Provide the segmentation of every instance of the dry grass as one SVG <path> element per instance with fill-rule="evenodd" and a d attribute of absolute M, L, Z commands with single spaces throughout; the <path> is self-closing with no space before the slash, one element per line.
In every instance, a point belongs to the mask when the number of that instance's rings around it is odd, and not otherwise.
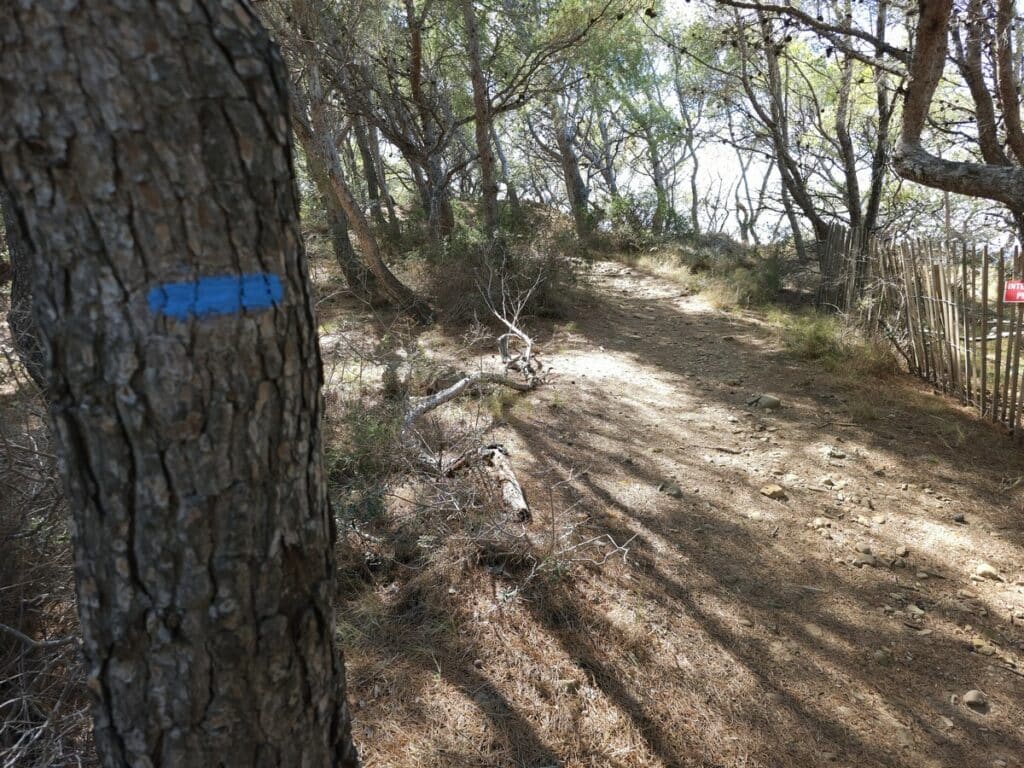
<path fill-rule="evenodd" d="M 796 312 L 773 308 L 767 315 L 769 324 L 775 329 L 779 339 L 785 349 L 799 359 L 818 362 L 828 371 L 842 374 L 854 380 L 891 377 L 899 372 L 899 366 L 889 343 L 880 339 L 866 337 L 839 316 L 811 311 Z"/>
<path fill-rule="evenodd" d="M 721 310 L 730 310 L 764 305 L 772 301 L 783 287 L 783 264 L 776 250 L 743 246 L 723 236 L 688 236 L 650 246 L 638 251 L 616 251 L 612 255 L 615 259 L 694 293 L 701 293 L 711 306 Z"/>
<path fill-rule="evenodd" d="M 1005 452 L 1001 438 L 911 382 L 889 379 L 884 393 L 869 352 L 861 365 L 856 342 L 818 319 L 774 317 L 768 330 L 755 313 L 716 312 L 706 298 L 687 295 L 694 267 L 638 257 L 635 269 L 597 263 L 586 308 L 571 324 L 537 326 L 552 381 L 526 397 L 493 393 L 439 410 L 421 426 L 424 446 L 450 455 L 475 440 L 500 441 L 509 448 L 535 519 L 527 527 L 502 520 L 493 489 L 481 476 L 443 478 L 412 468 L 395 449 L 395 417 L 384 398 L 383 374 L 398 357 L 415 395 L 448 369 L 472 369 L 491 353 L 461 328 L 415 329 L 386 314 L 357 306 L 341 289 L 328 262 L 314 264 L 321 300 L 332 502 L 340 514 L 337 635 L 346 655 L 355 731 L 367 767 L 675 768 L 678 767 L 1019 765 L 1022 680 L 1001 659 L 1020 659 L 1024 641 L 1013 611 L 1023 610 L 1015 584 L 967 582 L 966 573 L 984 555 L 1013 579 L 1024 575 L 1019 516 L 1024 460 Z M 34 638 L 70 633 L 66 561 L 23 629 Z M 33 677 L 40 712 L 77 701 L 77 673 L 70 665 Z M 48 764 L 61 764 L 87 732 L 82 714 L 45 721 Z M 909 568 L 855 569 L 848 563 L 855 543 L 867 539 L 880 555 L 910 543 Z M 950 704 L 950 694 L 982 686 L 994 703 L 985 717 Z M 750 391 L 774 391 L 785 407 L 776 415 L 745 407 Z M 964 644 L 984 633 L 999 649 L 999 657 L 971 653 Z M 904 607 L 921 604 L 929 634 L 906 627 Z M 758 494 L 768 480 L 786 484 L 790 498 L 781 503 Z M 42 733 L 27 717 L 11 718 L 6 733 Z M 833 521 L 826 540 L 806 522 L 826 513 Z M 822 457 L 824 443 L 845 449 L 843 462 Z M 824 473 L 844 483 L 843 491 L 819 485 Z M 966 511 L 971 526 L 952 524 L 952 510 Z M 36 671 L 48 657 L 18 653 Z M 916 567 L 943 577 L 915 580 Z"/>
<path fill-rule="evenodd" d="M 998 446 L 943 402 L 915 394 L 914 383 L 894 380 L 886 397 L 871 393 L 877 379 L 845 377 L 841 362 L 828 372 L 822 355 L 778 351 L 783 338 L 754 317 L 713 312 L 704 297 L 687 299 L 637 261 L 635 269 L 597 265 L 592 301 L 575 321 L 544 333 L 557 378 L 489 426 L 487 434 L 510 445 L 536 517 L 524 535 L 502 537 L 503 546 L 482 545 L 496 506 L 482 493 L 449 507 L 438 506 L 439 486 L 416 482 L 392 488 L 375 539 L 349 532 L 343 550 L 348 563 L 374 562 L 339 594 L 339 631 L 345 641 L 357 737 L 368 766 L 670 767 L 681 766 L 939 766 L 1013 762 L 1019 752 L 1020 678 L 963 648 L 964 625 L 998 638 L 999 651 L 1012 657 L 1022 637 L 996 606 L 1012 599 L 1012 585 L 969 585 L 980 597 L 968 607 L 955 596 L 982 552 L 1011 575 L 1022 571 L 1019 526 L 992 504 L 998 479 L 952 475 L 994 461 Z M 862 538 L 883 553 L 910 542 L 910 568 L 854 569 L 848 555 Z M 997 705 L 985 718 L 949 704 L 949 695 L 980 685 Z M 787 406 L 775 417 L 744 409 L 749 390 L 779 392 Z M 925 606 L 928 635 L 918 635 L 899 620 L 908 601 Z M 756 489 L 770 479 L 790 486 L 789 502 L 767 501 Z M 822 466 L 824 442 L 842 446 L 850 456 L 841 467 Z M 805 525 L 824 510 L 836 518 L 827 541 Z M 978 523 L 959 531 L 942 517 L 948 503 Z M 850 483 L 843 492 L 810 487 L 826 472 Z M 546 557 L 563 535 L 587 547 Z M 994 463 L 1004 475 L 1024 472 L 1021 462 L 1004 457 Z M 914 567 L 943 573 L 947 577 L 914 584 Z M 668 476 L 678 481 L 680 498 L 657 492 Z M 422 342 L 437 354 L 446 340 L 433 337 Z M 962 448 L 947 450 L 956 429 L 963 433 Z M 875 409 L 872 421 L 856 415 L 862 403 Z M 906 446 L 889 435 L 906 428 Z M 946 731 L 939 716 L 952 717 L 956 727 Z M 1007 531 L 1004 539 L 986 533 L 994 526 Z"/>
<path fill-rule="evenodd" d="M 8 358 L 3 361 L 3 382 L 0 388 L 0 483 L 5 488 L 0 498 L 0 632 L 0 765 L 4 768 L 52 768 L 94 765 L 84 672 L 79 660 L 67 511 L 61 493 L 43 416 L 43 403 L 17 364 Z"/>

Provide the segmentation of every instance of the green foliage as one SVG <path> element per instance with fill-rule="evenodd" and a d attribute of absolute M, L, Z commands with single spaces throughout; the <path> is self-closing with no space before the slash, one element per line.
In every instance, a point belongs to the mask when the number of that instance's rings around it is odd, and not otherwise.
<path fill-rule="evenodd" d="M 776 329 L 781 343 L 789 353 L 801 359 L 819 361 L 827 370 L 840 372 L 853 378 L 870 377 L 883 377 L 895 374 L 898 370 L 897 363 L 887 343 L 881 340 L 865 338 L 844 322 L 843 318 L 812 311 L 797 313 L 775 310 L 769 314 L 769 320 Z"/>
<path fill-rule="evenodd" d="M 339 515 L 344 519 L 368 520 L 377 519 L 385 510 L 384 490 L 389 479 L 397 469 L 400 453 L 398 446 L 402 412 L 398 404 L 391 402 L 367 404 L 358 400 L 343 405 L 334 441 L 325 451 L 325 464 L 329 489 L 333 497 L 340 500 Z"/>

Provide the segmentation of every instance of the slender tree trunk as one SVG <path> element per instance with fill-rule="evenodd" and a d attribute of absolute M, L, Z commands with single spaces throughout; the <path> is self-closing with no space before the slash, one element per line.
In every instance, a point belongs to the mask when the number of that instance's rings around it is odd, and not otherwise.
<path fill-rule="evenodd" d="M 647 145 L 649 162 L 651 163 L 652 177 L 656 198 L 656 204 L 652 222 L 652 233 L 657 236 L 663 234 L 670 217 L 670 208 L 669 199 L 660 147 L 652 129 L 648 126 L 645 131 L 645 138 Z"/>
<path fill-rule="evenodd" d="M 513 210 L 518 211 L 520 203 L 516 187 L 512 180 L 508 161 L 501 144 L 500 138 L 493 124 L 491 127 L 493 145 L 499 160 L 501 171 L 501 177 L 506 189 L 506 195 L 507 201 Z"/>
<path fill-rule="evenodd" d="M 337 196 L 331 184 L 329 173 L 316 147 L 303 140 L 303 131 L 296 131 L 305 153 L 307 170 L 316 187 L 328 216 L 333 251 L 352 293 L 359 299 L 372 305 L 387 304 L 388 297 L 375 276 L 364 264 L 355 251 L 350 240 L 350 225 L 347 214 L 338 201 Z"/>
<path fill-rule="evenodd" d="M 781 188 L 781 195 L 785 214 L 790 226 L 798 261 L 805 264 L 808 260 L 808 254 L 801 230 L 799 219 L 791 198 L 785 186 Z"/>
<path fill-rule="evenodd" d="M 431 155 L 425 164 L 426 178 L 426 205 L 428 228 L 434 240 L 438 242 L 445 240 L 453 234 L 455 226 L 454 213 L 451 202 L 448 178 L 443 168 L 441 158 L 436 155 Z"/>
<path fill-rule="evenodd" d="M 442 133 L 438 126 L 433 107 L 428 100 L 424 87 L 423 58 L 423 32 L 426 21 L 426 10 L 430 2 L 418 15 L 414 0 L 404 0 L 409 36 L 409 86 L 412 99 L 418 113 L 423 137 L 423 145 L 426 149 L 422 164 L 426 179 L 425 211 L 431 236 L 437 243 L 446 239 L 454 233 L 454 215 L 448 190 L 448 180 L 440 155 Z"/>
<path fill-rule="evenodd" d="M 475 139 L 482 186 L 482 199 L 485 231 L 489 238 L 493 238 L 498 228 L 498 186 L 496 176 L 496 164 L 491 139 L 493 120 L 489 95 L 480 56 L 480 34 L 473 0 L 461 0 L 465 28 L 467 53 L 473 94 Z"/>
<path fill-rule="evenodd" d="M 890 154 L 890 132 L 893 114 L 893 98 L 890 94 L 888 73 L 879 68 L 875 74 L 876 106 L 878 111 L 876 136 L 872 152 L 870 184 L 867 201 L 865 208 L 863 229 L 868 237 L 876 231 Z M 887 0 L 878 0 L 876 11 L 876 36 L 879 42 L 875 55 L 882 56 L 881 47 L 885 40 L 888 4 Z"/>
<path fill-rule="evenodd" d="M 401 231 L 401 225 L 396 213 L 395 204 L 389 189 L 386 171 L 380 151 L 380 143 L 378 131 L 374 124 L 369 124 L 367 133 L 368 143 L 371 155 L 376 172 L 377 181 L 382 201 L 387 212 L 387 224 L 393 237 L 399 236 Z"/>
<path fill-rule="evenodd" d="M 381 192 L 375 159 L 370 147 L 366 127 L 361 119 L 357 119 L 352 122 L 357 146 L 360 154 L 363 173 L 367 189 L 371 215 L 378 224 L 384 225 L 383 213 L 381 203 Z"/>
<path fill-rule="evenodd" d="M 853 71 L 853 58 L 847 55 L 843 64 L 839 90 L 837 96 L 837 104 L 835 122 L 836 139 L 840 149 L 840 157 L 844 173 L 844 189 L 851 230 L 861 230 L 863 221 L 861 196 L 858 177 L 857 161 L 848 123 Z M 846 13 L 853 13 L 850 9 L 850 0 L 846 0 Z M 852 16 L 846 16 L 846 25 Z"/>
<path fill-rule="evenodd" d="M 246 3 L 223 0 L 170 4 L 42 1 L 9 5 L 0 58 L 0 167 L 17 215 L 31 233 L 34 312 L 46 361 L 54 434 L 74 522 L 75 569 L 85 660 L 96 701 L 94 735 L 105 768 L 356 766 L 332 607 L 334 525 L 326 494 L 321 451 L 321 370 L 308 270 L 300 233 L 284 73 L 279 56 Z"/>
<path fill-rule="evenodd" d="M 10 308 L 7 317 L 14 347 L 23 366 L 31 379 L 44 392 L 46 387 L 43 353 L 38 337 L 38 333 L 32 314 L 32 266 L 31 245 L 23 224 L 16 214 L 8 192 L 0 182 L 0 203 L 11 270 Z"/>
<path fill-rule="evenodd" d="M 693 234 L 700 234 L 701 230 L 699 215 L 699 204 L 700 196 L 698 184 L 698 180 L 700 167 L 699 160 L 691 140 L 688 147 L 692 165 L 689 178 L 690 184 L 691 199 L 690 206 L 690 222 Z"/>
<path fill-rule="evenodd" d="M 588 208 L 588 191 L 580 173 L 578 156 L 573 145 L 572 131 L 558 105 L 553 102 L 551 106 L 556 143 L 559 151 L 568 200 L 578 236 L 582 239 L 588 238 L 593 233 L 593 218 Z"/>

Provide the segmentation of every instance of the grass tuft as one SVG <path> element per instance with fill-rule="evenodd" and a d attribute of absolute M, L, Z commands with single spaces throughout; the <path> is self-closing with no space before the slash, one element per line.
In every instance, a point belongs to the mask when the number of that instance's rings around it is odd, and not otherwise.
<path fill-rule="evenodd" d="M 897 362 L 888 343 L 882 340 L 867 338 L 845 323 L 841 317 L 812 311 L 795 313 L 773 308 L 769 313 L 769 321 L 776 330 L 780 341 L 788 352 L 799 359 L 818 361 L 827 370 L 841 373 L 853 377 L 871 377 L 882 378 L 896 374 L 899 370 Z"/>

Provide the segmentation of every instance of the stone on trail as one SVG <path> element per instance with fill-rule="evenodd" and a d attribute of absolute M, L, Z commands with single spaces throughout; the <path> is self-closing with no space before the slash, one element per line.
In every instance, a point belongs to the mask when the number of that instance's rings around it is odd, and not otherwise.
<path fill-rule="evenodd" d="M 778 409 L 781 405 L 781 400 L 774 396 L 766 394 L 760 394 L 754 396 L 747 401 L 748 405 L 764 409 Z"/>
<path fill-rule="evenodd" d="M 661 483 L 658 487 L 658 491 L 667 495 L 673 498 L 683 498 L 683 492 L 679 486 L 674 482 L 669 481 Z"/>
<path fill-rule="evenodd" d="M 876 566 L 877 562 L 876 558 L 870 554 L 859 554 L 853 561 L 853 565 L 859 568 L 865 566 L 873 567 Z"/>
<path fill-rule="evenodd" d="M 856 543 L 855 548 L 857 552 L 868 555 L 872 554 L 872 550 L 870 545 L 866 542 L 862 541 Z"/>
<path fill-rule="evenodd" d="M 977 654 L 988 656 L 995 656 L 997 648 L 982 638 L 972 638 L 971 643 L 972 648 Z"/>
<path fill-rule="evenodd" d="M 768 498 L 775 500 L 785 500 L 788 498 L 784 488 L 776 484 L 768 484 L 760 488 L 760 493 Z"/>
<path fill-rule="evenodd" d="M 895 555 L 898 557 L 907 557 L 909 553 L 909 549 L 904 545 L 900 545 L 895 551 Z"/>
<path fill-rule="evenodd" d="M 988 708 L 988 702 L 987 697 L 981 690 L 973 689 L 966 692 L 963 697 L 963 703 L 968 707 L 978 712 L 985 712 Z"/>
<path fill-rule="evenodd" d="M 982 562 L 978 565 L 975 571 L 975 576 L 980 577 L 978 578 L 1002 582 L 1005 580 L 994 567 L 987 563 Z"/>

